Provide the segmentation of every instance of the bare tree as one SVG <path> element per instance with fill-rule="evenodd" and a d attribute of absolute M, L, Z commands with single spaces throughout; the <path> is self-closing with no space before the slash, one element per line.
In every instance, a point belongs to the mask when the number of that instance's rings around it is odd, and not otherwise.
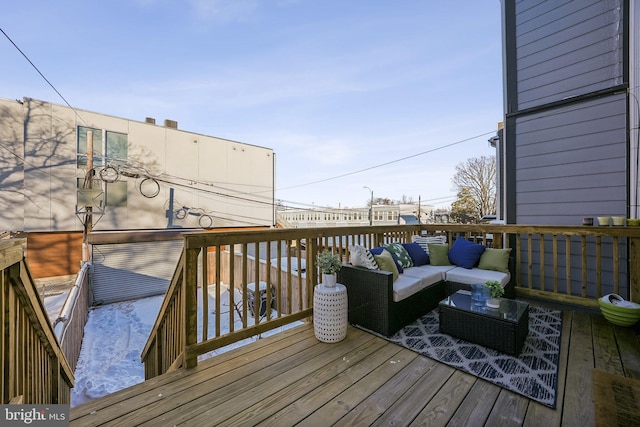
<path fill-rule="evenodd" d="M 474 207 L 474 212 L 478 219 L 482 218 L 484 215 L 496 213 L 496 163 L 495 156 L 483 156 L 468 159 L 465 163 L 461 163 L 456 166 L 456 172 L 452 179 L 454 189 L 458 195 L 462 194 L 471 199 Z"/>
<path fill-rule="evenodd" d="M 401 204 L 415 204 L 415 202 L 412 196 L 408 196 L 403 194 L 400 200 L 398 200 L 398 203 Z"/>

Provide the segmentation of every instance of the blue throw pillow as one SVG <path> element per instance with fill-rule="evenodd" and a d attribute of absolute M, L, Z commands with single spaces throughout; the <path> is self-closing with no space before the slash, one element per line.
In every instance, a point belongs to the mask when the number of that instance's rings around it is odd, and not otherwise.
<path fill-rule="evenodd" d="M 380 255 L 384 249 L 383 247 L 378 247 L 370 249 L 370 253 L 375 256 L 376 255 Z"/>
<path fill-rule="evenodd" d="M 478 262 L 485 249 L 485 246 L 471 242 L 464 238 L 459 237 L 454 242 L 449 251 L 448 256 L 451 263 L 464 268 L 469 269 L 473 268 Z"/>
<path fill-rule="evenodd" d="M 397 267 L 399 273 L 401 274 L 403 273 L 403 269 L 402 265 L 394 254 L 390 252 L 392 256 Z M 371 254 L 375 256 L 375 255 L 379 255 L 385 250 L 387 250 L 383 247 L 378 247 L 370 249 Z"/>
<path fill-rule="evenodd" d="M 419 244 L 415 242 L 410 243 L 403 243 L 402 245 L 406 250 L 409 254 L 413 262 L 414 266 L 417 266 L 429 264 L 429 256 Z"/>

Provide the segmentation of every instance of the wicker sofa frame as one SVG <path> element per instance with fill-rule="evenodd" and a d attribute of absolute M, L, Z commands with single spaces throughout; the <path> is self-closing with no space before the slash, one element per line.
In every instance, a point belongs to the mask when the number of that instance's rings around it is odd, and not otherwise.
<path fill-rule="evenodd" d="M 459 290 L 469 290 L 471 285 L 446 281 L 440 281 L 398 302 L 393 301 L 393 276 L 390 272 L 379 270 L 372 270 L 345 263 L 338 273 L 338 282 L 346 286 L 348 295 L 348 316 L 349 322 L 386 336 L 390 336 L 405 326 L 438 307 L 440 301 Z M 515 298 L 515 291 L 513 283 L 513 274 L 511 280 L 505 287 L 505 298 Z"/>

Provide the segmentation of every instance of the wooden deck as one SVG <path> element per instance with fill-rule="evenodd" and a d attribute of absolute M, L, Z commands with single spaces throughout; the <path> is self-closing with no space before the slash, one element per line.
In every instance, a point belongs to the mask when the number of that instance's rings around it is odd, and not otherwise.
<path fill-rule="evenodd" d="M 72 426 L 132 426 L 136 425 L 161 426 L 187 425 L 191 426 L 246 425 L 282 426 L 375 425 L 470 425 L 595 426 L 592 371 L 596 368 L 633 378 L 640 378 L 640 342 L 637 329 L 613 327 L 600 315 L 582 311 L 564 310 L 557 409 L 553 410 L 540 404 L 352 327 L 344 341 L 332 345 L 316 341 L 312 325 L 304 325 L 199 363 L 195 369 L 172 372 L 72 409 L 70 413 Z"/>

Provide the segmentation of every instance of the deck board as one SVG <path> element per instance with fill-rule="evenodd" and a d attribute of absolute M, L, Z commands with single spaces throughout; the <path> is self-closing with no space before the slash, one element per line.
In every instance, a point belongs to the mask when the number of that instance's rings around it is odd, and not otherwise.
<path fill-rule="evenodd" d="M 159 426 L 258 425 L 262 426 L 375 425 L 472 425 L 581 426 L 594 425 L 593 388 L 592 372 L 595 367 L 633 378 L 640 378 L 640 342 L 636 329 L 610 326 L 600 314 L 564 309 L 560 358 L 557 409 L 552 409 L 471 375 L 437 362 L 358 329 L 349 326 L 347 339 L 335 344 L 320 343 L 314 337 L 312 324 L 303 325 L 203 361 L 191 370 L 180 369 L 74 408 L 70 412 L 72 426 L 129 426 L 138 425 Z"/>
<path fill-rule="evenodd" d="M 354 380 L 368 373 L 376 363 L 380 363 L 397 353 L 397 349 L 388 346 L 381 340 L 372 340 L 357 348 L 346 353 L 341 361 L 337 361 L 323 368 L 309 374 L 307 378 L 268 396 L 261 401 L 259 413 L 252 408 L 239 408 L 235 415 L 227 419 L 230 424 L 241 425 L 247 423 L 257 424 L 269 418 L 267 425 L 273 421 L 286 420 L 290 423 L 304 418 L 310 409 L 320 407 L 333 399 L 336 391 L 348 388 Z M 369 364 L 360 362 L 371 355 L 380 361 L 371 360 Z M 317 385 L 324 384 L 323 388 Z"/>
<path fill-rule="evenodd" d="M 299 426 L 313 427 L 319 425 L 332 425 L 350 413 L 352 409 L 356 407 L 377 390 L 402 372 L 406 375 L 410 371 L 425 372 L 429 366 L 433 366 L 434 362 L 418 356 L 415 352 L 402 348 L 400 352 L 394 353 L 399 347 L 389 343 L 384 350 L 393 353 L 390 357 L 371 361 L 375 369 L 371 370 L 364 375 L 353 379 L 352 383 L 348 387 L 332 398 L 331 394 L 333 389 L 329 387 L 323 390 L 322 394 L 330 398 L 324 400 L 323 405 L 314 411 L 306 409 L 304 400 L 298 408 L 299 418 L 286 418 L 294 424 L 299 420 Z M 282 424 L 274 423 L 269 425 L 277 426 Z"/>
<path fill-rule="evenodd" d="M 450 421 L 450 425 L 467 426 L 482 426 L 492 410 L 493 404 L 496 401 L 501 389 L 497 386 L 486 381 L 481 380 L 477 380 L 469 391 L 465 398 L 455 410 L 454 414 Z"/>
<path fill-rule="evenodd" d="M 581 427 L 595 425 L 595 413 L 593 409 L 593 391 L 591 373 L 596 361 L 594 357 L 592 332 L 590 315 L 582 312 L 574 312 L 571 331 L 571 337 L 565 386 L 565 390 L 573 391 L 565 394 L 564 407 L 562 425 Z M 585 402 L 592 402 L 586 405 Z"/>

